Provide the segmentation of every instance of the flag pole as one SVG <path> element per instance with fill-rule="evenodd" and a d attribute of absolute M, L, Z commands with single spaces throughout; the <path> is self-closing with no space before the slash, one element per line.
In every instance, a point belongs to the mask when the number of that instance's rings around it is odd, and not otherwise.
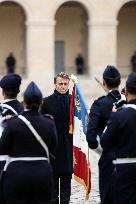
<path fill-rule="evenodd" d="M 85 200 L 88 200 L 89 198 L 91 184 L 90 183 L 90 170 L 89 166 L 88 166 L 90 162 L 89 161 L 90 157 L 89 153 L 89 149 L 88 147 L 87 156 L 89 158 L 84 159 L 84 155 L 86 155 L 86 151 L 82 150 L 82 146 L 80 146 L 80 142 L 78 145 L 78 139 L 82 140 L 79 138 L 76 136 L 81 134 L 77 131 L 75 131 L 79 128 L 76 128 L 75 129 L 73 132 L 73 134 L 75 138 L 75 145 L 73 146 L 74 158 L 74 177 L 76 181 L 83 185 L 86 191 L 86 195 Z M 80 131 L 84 134 L 85 134 L 86 128 L 85 124 L 86 122 L 85 114 L 87 117 L 88 113 L 88 108 L 83 95 L 79 84 L 78 79 L 75 75 L 72 74 L 70 78 L 74 84 L 73 90 L 75 90 L 73 95 L 73 92 L 72 95 L 72 99 L 74 96 L 74 103 L 70 103 L 72 104 L 71 107 L 73 107 L 73 104 L 75 108 L 72 110 L 80 112 L 82 107 L 84 111 L 82 113 L 82 127 L 79 122 L 79 126 L 83 129 Z M 81 162 L 78 163 L 79 159 L 80 156 L 82 162 L 84 162 L 84 166 L 86 170 L 85 172 L 86 176 L 85 177 L 81 177 L 84 175 L 81 175 L 81 171 L 78 170 L 78 167 L 82 167 L 79 165 Z M 71 120 L 73 125 L 72 127 L 77 125 L 77 127 L 78 127 L 78 123 L 81 119 L 77 120 Z M 74 114 L 70 114 L 70 115 L 74 116 L 73 118 L 75 118 L 75 116 Z M 78 97 L 76 98 L 75 96 L 77 95 Z M 79 134 L 74 134 L 77 132 Z M 86 140 L 83 140 L 84 141 L 87 143 Z M 77 156 L 79 157 L 75 158 L 77 154 Z M 80 105 L 83 104 L 82 106 Z M 86 148 L 84 149 L 86 150 Z"/>
<path fill-rule="evenodd" d="M 60 177 L 59 179 L 59 204 L 60 204 Z"/>

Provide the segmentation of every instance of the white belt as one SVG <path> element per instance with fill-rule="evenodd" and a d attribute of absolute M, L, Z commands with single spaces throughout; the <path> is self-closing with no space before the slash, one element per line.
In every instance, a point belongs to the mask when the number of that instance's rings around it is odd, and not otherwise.
<path fill-rule="evenodd" d="M 8 155 L 0 155 L 0 163 L 2 161 L 6 161 L 8 159 Z"/>
<path fill-rule="evenodd" d="M 45 160 L 49 160 L 45 157 L 17 157 L 19 158 L 12 157 L 8 157 L 8 158 L 4 167 L 4 171 L 6 171 L 7 167 L 11 162 L 18 161 L 34 161 Z"/>
<path fill-rule="evenodd" d="M 112 161 L 113 164 L 123 164 L 132 163 L 136 163 L 136 158 L 119 158 L 117 159 Z"/>

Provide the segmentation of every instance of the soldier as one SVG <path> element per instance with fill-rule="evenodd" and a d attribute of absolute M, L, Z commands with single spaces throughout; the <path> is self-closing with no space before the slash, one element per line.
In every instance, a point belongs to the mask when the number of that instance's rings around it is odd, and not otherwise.
<path fill-rule="evenodd" d="M 114 192 L 113 203 L 116 204 L 122 204 L 120 203 L 126 204 L 130 203 L 131 204 L 135 204 L 136 202 L 136 192 L 135 194 L 136 186 L 136 127 L 135 129 L 136 123 L 135 125 L 136 117 L 136 73 L 131 73 L 128 77 L 128 78 L 126 82 L 126 95 L 128 103 L 125 107 L 121 108 L 116 112 L 112 113 L 105 132 L 104 132 L 102 136 L 101 143 L 102 146 L 104 151 L 107 152 L 113 151 L 114 153 L 114 162 L 113 160 L 114 168 L 114 182 L 113 180 L 114 188 Z"/>
<path fill-rule="evenodd" d="M 136 50 L 131 58 L 131 62 L 132 70 L 134 72 L 136 72 Z"/>
<path fill-rule="evenodd" d="M 84 68 L 84 59 L 82 55 L 80 54 L 79 53 L 75 60 L 76 67 L 77 71 L 77 74 L 83 74 Z"/>
<path fill-rule="evenodd" d="M 24 93 L 24 102 L 25 110 L 22 114 L 17 117 L 11 119 L 7 122 L 7 126 L 4 130 L 0 142 L 0 154 L 7 154 L 9 157 L 5 167 L 6 172 L 6 176 L 4 179 L 4 192 L 6 203 L 11 204 L 24 204 L 28 203 L 39 204 L 50 204 L 52 193 L 53 181 L 51 164 L 50 166 L 48 155 L 48 150 L 51 154 L 53 152 L 56 146 L 57 137 L 55 125 L 53 120 L 49 118 L 42 116 L 38 111 L 40 105 L 42 101 L 42 94 L 41 92 L 34 82 L 31 82 Z"/>
<path fill-rule="evenodd" d="M 69 76 L 61 71 L 54 79 L 55 88 L 54 93 L 46 98 L 44 98 L 44 100 L 43 104 L 41 108 L 41 112 L 44 114 L 50 114 L 54 117 L 57 130 L 58 138 L 58 147 L 55 155 L 56 159 L 52 162 L 54 173 L 54 180 L 55 184 L 54 197 L 52 203 L 54 204 L 58 204 L 59 202 L 59 178 L 60 180 L 60 203 L 63 204 L 68 204 L 70 200 L 71 190 L 71 181 L 73 169 L 73 140 L 72 135 L 69 134 L 70 106 L 71 94 L 70 96 L 68 88 L 69 86 Z"/>
<path fill-rule="evenodd" d="M 89 121 L 87 129 L 87 136 L 86 134 L 88 144 L 91 149 L 95 149 L 97 148 L 99 144 L 99 140 L 108 120 L 113 107 L 114 102 L 116 102 L 116 99 L 121 99 L 121 96 L 118 90 L 120 83 L 120 74 L 118 70 L 113 66 L 108 65 L 104 71 L 103 74 L 103 85 L 106 89 L 110 91 L 106 96 L 103 96 L 94 101 L 94 102 L 91 107 L 89 117 Z M 101 204 L 112 204 L 111 187 L 111 177 L 113 169 L 112 158 L 112 154 L 110 151 L 107 155 L 103 150 L 103 152 L 99 161 L 99 188 L 100 192 Z"/>
<path fill-rule="evenodd" d="M 10 53 L 8 57 L 6 59 L 7 73 L 7 74 L 12 73 L 16 72 L 15 71 L 16 60 L 13 54 L 14 53 Z"/>
<path fill-rule="evenodd" d="M 21 80 L 22 80 L 20 76 L 16 74 L 9 74 L 5 76 L 0 80 L 0 87 L 2 88 L 2 92 L 4 100 L 3 103 L 0 104 L 0 115 L 1 119 L 0 128 L 0 138 L 4 127 L 6 126 L 7 122 L 5 118 L 6 117 L 10 115 L 11 116 L 16 115 L 21 112 L 22 112 L 24 108 L 23 107 L 21 103 L 17 100 L 17 96 L 20 91 Z M 0 157 L 0 171 L 2 171 L 5 163 L 5 155 L 1 156 Z M 4 203 L 2 194 L 2 190 L 0 187 L 0 204 Z"/>

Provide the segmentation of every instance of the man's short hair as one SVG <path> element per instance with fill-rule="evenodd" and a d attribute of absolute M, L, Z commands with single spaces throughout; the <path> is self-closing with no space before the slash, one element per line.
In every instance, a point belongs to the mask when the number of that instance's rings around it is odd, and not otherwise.
<path fill-rule="evenodd" d="M 134 72 L 133 72 L 129 74 L 126 82 L 126 87 L 127 91 L 131 94 L 134 94 L 135 96 L 136 92 L 136 73 Z"/>
<path fill-rule="evenodd" d="M 108 88 L 115 88 L 119 86 L 121 81 L 120 78 L 115 78 L 117 79 L 104 79 Z"/>
<path fill-rule="evenodd" d="M 3 91 L 5 94 L 9 99 L 13 99 L 17 97 L 17 96 L 20 91 L 18 87 L 14 87 L 16 88 L 4 88 Z"/>
<path fill-rule="evenodd" d="M 64 72 L 61 72 L 57 74 L 54 78 L 54 84 L 56 84 L 56 81 L 58 77 L 65 79 L 66 79 L 70 80 L 69 75 Z"/>
<path fill-rule="evenodd" d="M 111 65 L 107 65 L 107 66 L 103 73 L 103 79 L 105 80 L 106 84 L 109 88 L 115 88 L 119 86 L 120 85 L 120 81 L 121 77 L 119 72 L 117 68 L 116 67 Z"/>

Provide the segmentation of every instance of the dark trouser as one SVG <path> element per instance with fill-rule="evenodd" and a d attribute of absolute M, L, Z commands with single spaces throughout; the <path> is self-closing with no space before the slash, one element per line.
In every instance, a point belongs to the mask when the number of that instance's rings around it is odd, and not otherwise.
<path fill-rule="evenodd" d="M 7 69 L 7 73 L 9 74 L 10 73 L 14 73 L 15 69 L 14 65 L 10 65 L 12 66 L 8 66 Z"/>
<path fill-rule="evenodd" d="M 101 204 L 113 204 L 113 177 L 114 165 L 112 163 L 113 158 L 111 154 L 109 153 L 105 153 L 107 154 L 103 154 L 99 162 L 99 188 L 100 194 Z"/>
<path fill-rule="evenodd" d="M 59 178 L 60 180 L 60 203 L 63 204 L 69 204 L 70 200 L 71 190 L 71 181 L 72 175 L 70 174 L 63 174 L 59 175 L 54 175 L 54 193 L 53 197 L 52 204 L 59 204 Z"/>
<path fill-rule="evenodd" d="M 8 166 L 5 177 L 4 184 L 4 192 L 6 203 L 7 204 L 31 204 L 29 203 L 36 204 L 50 204 L 51 202 L 53 187 L 53 179 L 52 170 L 50 166 L 47 162 L 43 161 L 23 162 L 16 161 L 18 162 L 13 162 Z"/>
<path fill-rule="evenodd" d="M 114 204 L 136 204 L 136 164 L 118 164 L 115 166 L 114 175 Z"/>
<path fill-rule="evenodd" d="M 77 68 L 77 74 L 83 74 L 83 65 L 78 65 Z"/>
<path fill-rule="evenodd" d="M 0 161 L 0 204 L 5 204 L 6 203 L 4 199 L 3 187 L 3 183 L 4 177 L 3 178 L 4 175 L 2 171 L 4 168 L 5 162 L 4 161 Z"/>

